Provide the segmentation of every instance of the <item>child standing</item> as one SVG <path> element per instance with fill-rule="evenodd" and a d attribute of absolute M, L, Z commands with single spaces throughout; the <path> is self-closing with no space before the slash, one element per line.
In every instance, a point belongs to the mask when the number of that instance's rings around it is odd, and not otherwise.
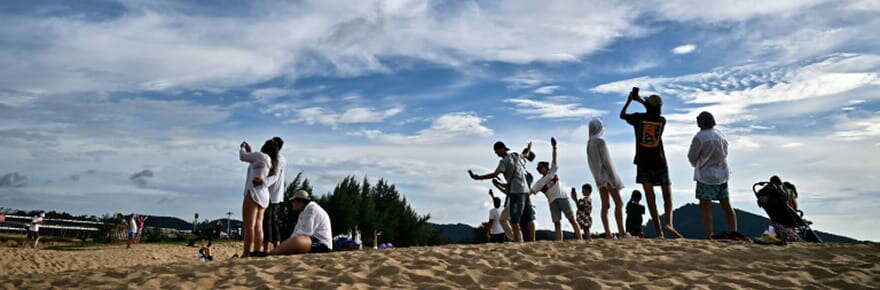
<path fill-rule="evenodd" d="M 575 188 L 571 188 L 571 197 L 577 205 L 577 223 L 581 228 L 581 232 L 583 236 L 583 239 L 591 239 L 591 235 L 590 228 L 592 224 L 591 212 L 592 210 L 592 203 L 590 195 L 592 191 L 592 187 L 589 183 L 582 186 L 582 193 L 585 197 L 581 199 L 577 199 L 577 193 Z"/>
<path fill-rule="evenodd" d="M 631 236 L 636 237 L 643 237 L 642 228 L 643 216 L 645 212 L 645 207 L 640 204 L 641 196 L 641 192 L 637 190 L 634 190 L 628 203 L 626 207 L 626 230 Z"/>

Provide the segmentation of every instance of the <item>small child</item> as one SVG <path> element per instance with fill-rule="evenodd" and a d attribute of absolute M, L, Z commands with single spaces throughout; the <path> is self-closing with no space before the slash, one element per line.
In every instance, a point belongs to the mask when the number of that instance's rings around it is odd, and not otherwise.
<path fill-rule="evenodd" d="M 576 219 L 578 224 L 581 228 L 583 239 L 591 239 L 591 235 L 590 228 L 592 224 L 591 211 L 592 213 L 592 203 L 590 195 L 592 191 L 592 187 L 589 183 L 582 186 L 582 193 L 585 197 L 581 199 L 577 199 L 577 193 L 575 188 L 571 188 L 571 197 L 577 205 L 577 217 Z"/>
<path fill-rule="evenodd" d="M 626 230 L 631 236 L 636 237 L 643 237 L 642 228 L 643 216 L 645 212 L 645 207 L 640 204 L 641 196 L 641 192 L 635 189 L 632 193 L 630 201 L 627 203 L 626 210 L 627 217 L 626 218 Z"/>

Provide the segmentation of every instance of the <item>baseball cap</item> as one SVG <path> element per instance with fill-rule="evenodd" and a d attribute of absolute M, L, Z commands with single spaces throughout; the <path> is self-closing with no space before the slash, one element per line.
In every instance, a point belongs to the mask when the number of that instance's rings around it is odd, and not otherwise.
<path fill-rule="evenodd" d="M 657 95 L 651 95 L 644 101 L 650 105 L 654 107 L 658 107 L 663 105 L 663 102 L 661 97 Z"/>
<path fill-rule="evenodd" d="M 301 199 L 310 200 L 310 195 L 307 191 L 303 190 L 299 190 L 294 193 L 293 199 Z"/>
<path fill-rule="evenodd" d="M 502 149 L 509 150 L 503 142 L 499 141 L 494 144 L 493 149 Z"/>

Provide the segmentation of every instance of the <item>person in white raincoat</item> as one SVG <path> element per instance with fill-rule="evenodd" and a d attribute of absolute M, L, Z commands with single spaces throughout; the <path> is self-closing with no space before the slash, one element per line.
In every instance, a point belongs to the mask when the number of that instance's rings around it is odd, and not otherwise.
<path fill-rule="evenodd" d="M 622 213 L 623 203 L 620 195 L 620 191 L 624 186 L 614 167 L 605 141 L 602 137 L 604 129 L 602 121 L 597 118 L 593 118 L 589 124 L 589 140 L 587 146 L 588 163 L 601 197 L 601 218 L 607 239 L 613 237 L 611 233 L 608 220 L 609 200 L 609 195 L 615 203 L 615 217 L 617 224 L 618 233 L 623 236 L 628 236 L 623 226 L 624 222 Z"/>

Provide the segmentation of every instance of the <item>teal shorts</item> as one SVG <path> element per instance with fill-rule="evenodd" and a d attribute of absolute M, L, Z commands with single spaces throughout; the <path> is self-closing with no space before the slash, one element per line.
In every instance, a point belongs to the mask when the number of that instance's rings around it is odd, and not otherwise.
<path fill-rule="evenodd" d="M 714 200 L 729 199 L 728 183 L 717 185 L 711 185 L 697 182 L 696 191 L 696 199 Z"/>

